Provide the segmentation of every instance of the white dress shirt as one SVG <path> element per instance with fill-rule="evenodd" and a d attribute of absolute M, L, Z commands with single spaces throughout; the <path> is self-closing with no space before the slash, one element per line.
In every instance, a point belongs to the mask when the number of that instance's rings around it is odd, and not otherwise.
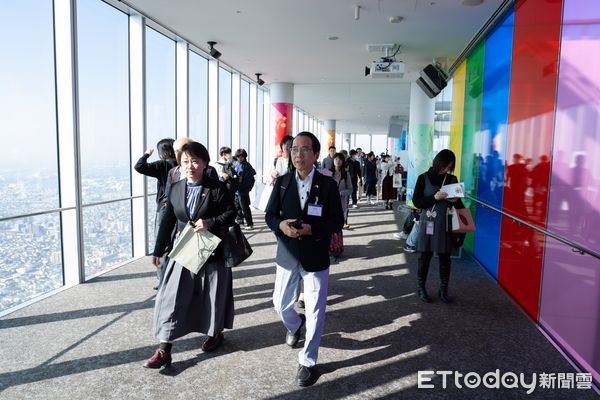
<path fill-rule="evenodd" d="M 304 209 L 306 202 L 308 198 L 310 189 L 311 187 L 315 169 L 314 170 L 314 166 L 311 171 L 303 181 L 296 170 L 295 177 L 296 179 L 299 198 L 300 199 L 301 209 Z"/>

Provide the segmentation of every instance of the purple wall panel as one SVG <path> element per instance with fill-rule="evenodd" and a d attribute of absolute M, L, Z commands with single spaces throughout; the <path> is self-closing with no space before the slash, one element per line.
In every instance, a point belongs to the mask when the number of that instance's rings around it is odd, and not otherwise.
<path fill-rule="evenodd" d="M 581 255 L 572 251 L 570 247 L 550 238 L 547 238 L 539 322 L 570 355 L 587 371 L 592 373 L 596 382 L 600 382 L 600 347 L 599 343 L 600 333 L 600 260 L 588 255 Z"/>
<path fill-rule="evenodd" d="M 600 68 L 600 2 L 592 2 L 588 0 L 565 0 L 558 88 L 551 184 L 550 189 L 548 229 L 575 242 L 600 252 L 600 236 L 595 228 L 600 226 L 600 155 Z"/>
<path fill-rule="evenodd" d="M 552 173 L 549 192 L 547 229 L 576 243 L 600 253 L 600 235 L 597 230 L 600 225 L 600 74 L 600 2 L 587 0 L 564 0 L 564 7 L 557 94 L 557 102 L 552 159 Z M 571 248 L 548 238 L 543 273 L 539 322 L 583 368 L 592 373 L 596 382 L 600 382 L 600 260 L 588 255 L 575 254 Z"/>

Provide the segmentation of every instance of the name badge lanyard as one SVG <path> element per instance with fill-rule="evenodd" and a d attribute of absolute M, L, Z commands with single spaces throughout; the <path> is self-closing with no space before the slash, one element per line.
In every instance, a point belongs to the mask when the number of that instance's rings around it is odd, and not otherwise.
<path fill-rule="evenodd" d="M 426 234 L 429 235 L 433 235 L 434 231 L 434 219 L 436 218 L 437 214 L 438 213 L 434 210 L 437 204 L 436 202 L 431 209 L 426 211 L 427 220 L 426 227 Z M 447 173 L 444 177 L 441 187 L 442 185 L 443 187 L 447 176 Z"/>
<path fill-rule="evenodd" d="M 323 206 L 319 204 L 319 187 L 320 186 L 316 185 L 314 186 L 315 192 L 315 202 L 310 204 L 307 200 L 307 208 L 308 206 L 307 214 L 311 216 L 322 217 L 323 207 Z"/>

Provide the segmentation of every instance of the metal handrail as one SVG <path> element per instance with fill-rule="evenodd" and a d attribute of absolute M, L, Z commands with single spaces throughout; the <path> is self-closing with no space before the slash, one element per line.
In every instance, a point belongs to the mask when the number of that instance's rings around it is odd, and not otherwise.
<path fill-rule="evenodd" d="M 26 214 L 22 214 L 6 217 L 1 217 L 0 222 L 3 222 L 11 220 L 31 217 L 49 214 L 66 211 L 76 210 L 75 206 L 72 207 L 65 207 L 36 212 Z M 86 204 L 82 205 L 83 208 L 88 207 L 107 204 L 133 199 L 147 197 L 143 195 L 138 195 L 136 196 L 132 196 L 109 200 L 91 203 Z M 149 196 L 153 194 L 148 194 Z"/>
<path fill-rule="evenodd" d="M 465 194 L 468 199 L 484 207 L 492 210 L 520 224 L 524 225 L 558 241 L 572 248 L 572 251 L 581 254 L 581 255 L 586 254 L 590 255 L 600 260 L 600 254 L 592 250 L 575 243 L 538 226 L 521 219 L 478 199 L 468 194 Z"/>
<path fill-rule="evenodd" d="M 132 199 L 143 198 L 147 196 L 143 195 L 138 195 L 136 196 L 132 196 L 121 198 L 103 201 L 91 203 L 83 204 L 82 206 L 83 208 L 88 207 L 101 205 L 113 203 Z M 151 194 L 146 195 L 151 197 Z"/>

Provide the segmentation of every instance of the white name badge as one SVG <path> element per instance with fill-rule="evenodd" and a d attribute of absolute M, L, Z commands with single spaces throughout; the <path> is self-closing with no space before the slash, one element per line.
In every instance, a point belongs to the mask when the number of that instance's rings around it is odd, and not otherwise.
<path fill-rule="evenodd" d="M 434 231 L 434 222 L 432 221 L 427 221 L 426 226 L 426 234 L 429 235 L 433 235 Z"/>
<path fill-rule="evenodd" d="M 322 217 L 322 210 L 323 206 L 318 204 L 309 204 L 308 207 L 307 214 L 311 216 Z"/>

